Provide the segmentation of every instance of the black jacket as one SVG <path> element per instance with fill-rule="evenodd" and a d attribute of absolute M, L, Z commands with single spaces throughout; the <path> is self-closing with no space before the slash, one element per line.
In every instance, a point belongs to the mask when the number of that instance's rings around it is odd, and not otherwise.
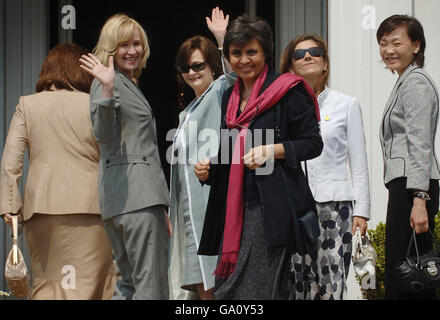
<path fill-rule="evenodd" d="M 276 161 L 273 173 L 269 175 L 255 175 L 263 209 L 263 219 L 268 240 L 271 247 L 284 246 L 288 245 L 291 240 L 292 220 L 292 214 L 288 209 L 286 188 L 281 173 L 281 165 L 284 173 L 296 211 L 297 216 L 301 216 L 311 210 L 316 210 L 314 201 L 301 166 L 300 162 L 318 157 L 322 153 L 323 145 L 313 103 L 305 89 L 301 84 L 292 89 L 282 98 L 280 102 L 252 121 L 249 129 L 252 133 L 257 129 L 274 129 L 277 124 L 277 108 L 280 108 L 280 128 L 282 140 L 277 142 L 284 144 L 286 159 L 281 161 Z M 224 229 L 230 165 L 220 163 L 222 146 L 226 141 L 223 134 L 220 149 L 217 159 L 212 159 L 209 182 L 211 188 L 200 246 L 198 251 L 199 255 L 218 255 Z M 232 87 L 223 95 L 222 106 L 222 120 L 221 129 L 227 129 L 225 118 L 228 102 L 233 89 Z M 265 91 L 276 79 L 280 75 L 273 70 L 269 71 L 261 91 Z M 233 145 L 229 140 L 229 163 L 231 163 Z M 263 140 L 255 143 L 253 147 L 266 144 L 263 133 Z"/>

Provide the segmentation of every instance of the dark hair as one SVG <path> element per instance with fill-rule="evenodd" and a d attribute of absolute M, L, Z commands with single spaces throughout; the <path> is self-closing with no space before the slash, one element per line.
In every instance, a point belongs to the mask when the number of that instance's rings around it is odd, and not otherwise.
<path fill-rule="evenodd" d="M 179 66 L 182 67 L 188 65 L 188 61 L 189 61 L 192 54 L 196 49 L 200 50 L 205 60 L 214 74 L 214 79 L 216 79 L 223 74 L 221 58 L 219 51 L 217 47 L 212 41 L 207 38 L 203 36 L 196 36 L 186 40 L 180 47 L 177 53 L 176 57 L 175 66 Z M 177 80 L 179 88 L 179 107 L 183 108 L 187 105 L 184 97 L 186 84 L 180 72 L 177 72 Z"/>
<path fill-rule="evenodd" d="M 229 47 L 232 44 L 242 47 L 254 39 L 256 39 L 262 47 L 266 57 L 266 63 L 271 66 L 273 59 L 273 52 L 274 48 L 273 35 L 270 25 L 264 20 L 260 18 L 252 18 L 246 15 L 240 16 L 229 24 L 223 45 L 225 58 L 229 61 L 230 59 Z"/>
<path fill-rule="evenodd" d="M 408 36 L 413 43 L 420 41 L 420 50 L 414 57 L 413 63 L 415 62 L 419 67 L 424 67 L 425 58 L 424 54 L 426 47 L 426 42 L 423 27 L 419 21 L 415 18 L 407 15 L 393 15 L 382 22 L 377 32 L 376 37 L 379 44 L 382 38 L 386 35 L 392 32 L 400 27 L 405 26 L 407 31 Z"/>
<path fill-rule="evenodd" d="M 327 64 L 327 70 L 324 72 L 322 85 L 325 86 L 328 84 L 330 72 L 330 63 L 327 46 L 324 40 L 319 35 L 315 34 L 303 34 L 298 36 L 291 40 L 285 49 L 283 53 L 281 58 L 280 69 L 281 73 L 285 73 L 289 72 L 292 66 L 293 60 L 292 55 L 296 48 L 298 44 L 304 41 L 308 40 L 312 40 L 316 43 L 318 47 L 323 49 L 324 51 L 323 61 Z"/>
<path fill-rule="evenodd" d="M 93 77 L 84 70 L 80 68 L 79 58 L 83 55 L 88 54 L 88 50 L 74 43 L 64 43 L 57 46 L 50 50 L 42 65 L 41 70 L 36 88 L 36 92 L 49 91 L 53 90 L 52 86 L 59 90 L 64 89 L 71 91 L 76 90 L 86 93 L 90 93 L 90 89 Z"/>

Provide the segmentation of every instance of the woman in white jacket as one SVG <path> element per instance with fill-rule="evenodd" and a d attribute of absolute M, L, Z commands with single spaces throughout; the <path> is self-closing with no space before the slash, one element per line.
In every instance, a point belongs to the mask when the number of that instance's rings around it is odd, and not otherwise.
<path fill-rule="evenodd" d="M 307 162 L 308 181 L 317 205 L 321 234 L 312 254 L 304 256 L 294 255 L 293 262 L 292 295 L 294 299 L 307 299 L 338 300 L 343 299 L 347 289 L 346 283 L 352 254 L 352 236 L 358 227 L 363 235 L 365 235 L 370 214 L 370 198 L 368 165 L 361 109 L 357 99 L 332 90 L 327 87 L 330 68 L 327 46 L 322 38 L 316 35 L 303 34 L 293 39 L 284 50 L 281 65 L 282 73 L 291 72 L 303 77 L 315 91 L 319 103 L 321 119 L 321 133 L 324 143 L 324 148 L 320 157 Z"/>

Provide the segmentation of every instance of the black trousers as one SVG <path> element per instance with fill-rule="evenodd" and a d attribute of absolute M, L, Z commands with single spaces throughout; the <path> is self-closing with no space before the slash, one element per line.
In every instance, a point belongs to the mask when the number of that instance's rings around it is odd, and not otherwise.
<path fill-rule="evenodd" d="M 410 226 L 410 219 L 413 202 L 412 192 L 406 189 L 407 178 L 398 178 L 385 185 L 389 191 L 389 196 L 387 212 L 386 231 L 385 260 L 385 295 L 387 300 L 429 300 L 436 299 L 436 294 L 435 290 L 428 290 L 414 294 L 406 294 L 401 292 L 398 281 L 394 275 L 394 268 L 401 260 L 405 259 L 411 237 L 413 232 Z M 431 180 L 429 194 L 432 200 L 427 202 L 427 210 L 429 218 L 429 226 L 432 232 L 434 232 L 434 220 L 439 208 L 439 184 L 438 180 Z M 419 252 L 421 255 L 433 249 L 433 240 L 429 233 L 417 235 L 417 241 Z M 411 255 L 415 255 L 415 250 L 413 245 Z"/>

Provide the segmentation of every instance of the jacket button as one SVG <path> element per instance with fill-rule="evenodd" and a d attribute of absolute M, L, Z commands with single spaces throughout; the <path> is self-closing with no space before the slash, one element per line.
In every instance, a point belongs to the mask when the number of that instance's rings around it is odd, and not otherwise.
<path fill-rule="evenodd" d="M 143 161 L 147 161 L 147 157 L 145 157 L 147 156 L 143 157 Z"/>
<path fill-rule="evenodd" d="M 110 160 L 106 160 L 106 163 L 107 165 L 110 164 Z"/>

